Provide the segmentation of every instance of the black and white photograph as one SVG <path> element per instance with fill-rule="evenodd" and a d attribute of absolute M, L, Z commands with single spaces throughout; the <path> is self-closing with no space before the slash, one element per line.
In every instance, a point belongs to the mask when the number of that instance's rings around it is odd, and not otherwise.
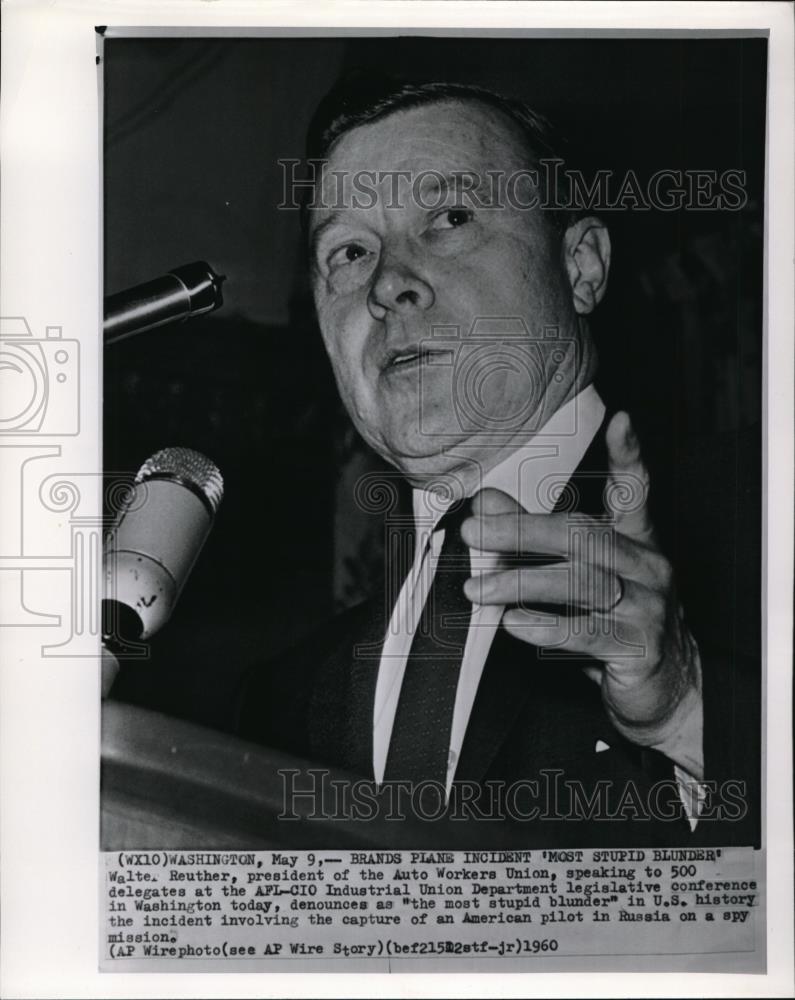
<path fill-rule="evenodd" d="M 106 644 L 122 664 L 104 707 L 119 757 L 107 773 L 107 846 L 518 847 L 668 845 L 759 846 L 761 714 L 761 386 L 766 47 L 765 38 L 587 39 L 466 38 L 104 38 L 105 470 L 141 471 L 123 502 L 107 558 Z M 171 753 L 176 732 L 193 749 Z"/>
<path fill-rule="evenodd" d="M 95 151 L 86 186 L 97 205 L 82 234 L 52 217 L 70 268 L 37 273 L 52 298 L 75 296 L 76 236 L 89 241 L 82 311 L 43 309 L 5 291 L 28 266 L 4 253 L 2 458 L 5 511 L 0 566 L 6 691 L 60 703 L 35 722 L 14 718 L 6 748 L 63 716 L 89 737 L 78 757 L 93 860 L 92 970 L 120 996 L 153 973 L 207 973 L 208 990 L 233 973 L 357 973 L 377 973 L 648 974 L 647 996 L 667 989 L 653 974 L 722 973 L 725 991 L 766 977 L 781 959 L 773 908 L 792 878 L 781 866 L 791 832 L 791 735 L 778 743 L 791 663 L 791 484 L 776 476 L 791 466 L 791 334 L 782 336 L 780 265 L 791 239 L 792 180 L 781 179 L 780 37 L 755 20 L 652 26 L 547 24 L 532 4 L 498 5 L 502 19 L 428 21 L 433 4 L 392 4 L 406 20 L 287 22 L 213 14 L 80 18 L 82 62 L 85 129 L 47 118 L 69 147 L 85 150 L 53 188 L 53 160 L 40 170 L 45 196 L 79 219 L 76 181 Z M 22 764 L 55 791 L 74 767 L 62 749 Z M 28 81 L 12 61 L 5 133 L 20 135 L 9 101 Z M 30 197 L 3 209 L 15 231 Z M 28 645 L 42 664 L 36 686 L 25 668 Z M 696 995 L 685 975 L 671 995 Z"/>

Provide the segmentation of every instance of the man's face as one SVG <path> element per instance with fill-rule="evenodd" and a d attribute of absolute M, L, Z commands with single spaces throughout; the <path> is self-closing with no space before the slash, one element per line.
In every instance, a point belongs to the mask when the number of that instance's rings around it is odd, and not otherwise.
<path fill-rule="evenodd" d="M 478 209 L 474 195 L 462 195 L 461 185 L 439 179 L 474 174 L 486 181 L 497 171 L 507 176 L 528 166 L 511 122 L 478 102 L 444 102 L 398 112 L 346 133 L 332 149 L 323 187 L 323 207 L 311 210 L 312 284 L 320 327 L 344 404 L 365 441 L 417 483 L 459 467 L 463 459 L 487 470 L 549 416 L 571 393 L 578 364 L 578 325 L 559 238 L 544 211 L 506 204 Z M 528 185 L 517 187 L 517 198 L 526 204 L 533 192 Z M 359 176 L 358 199 L 351 179 Z"/>

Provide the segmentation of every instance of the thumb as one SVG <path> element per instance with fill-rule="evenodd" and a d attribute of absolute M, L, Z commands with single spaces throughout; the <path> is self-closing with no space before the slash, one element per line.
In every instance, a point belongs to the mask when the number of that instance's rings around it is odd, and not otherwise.
<path fill-rule="evenodd" d="M 653 530 L 648 509 L 649 477 L 641 455 L 640 446 L 629 416 L 626 412 L 620 411 L 611 418 L 606 434 L 609 473 L 605 493 L 605 502 L 608 510 L 615 515 L 617 527 L 620 532 L 643 542 L 652 542 Z"/>

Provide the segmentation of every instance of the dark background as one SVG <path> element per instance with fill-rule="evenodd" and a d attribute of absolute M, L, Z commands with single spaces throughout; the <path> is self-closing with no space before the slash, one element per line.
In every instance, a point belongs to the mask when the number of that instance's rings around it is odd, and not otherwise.
<path fill-rule="evenodd" d="M 134 471 L 153 451 L 179 444 L 204 452 L 220 466 L 227 492 L 210 539 L 168 627 L 152 641 L 150 662 L 126 665 L 113 695 L 216 725 L 224 725 L 240 671 L 300 638 L 312 624 L 365 596 L 379 569 L 381 518 L 357 511 L 350 494 L 356 476 L 378 466 L 342 413 L 315 323 L 303 269 L 297 212 L 277 209 L 283 193 L 279 158 L 300 158 L 312 109 L 343 70 L 357 66 L 411 79 L 472 81 L 525 99 L 554 122 L 571 144 L 572 164 L 590 177 L 597 169 L 634 170 L 642 180 L 660 169 L 746 170 L 749 202 L 742 211 L 607 212 L 614 250 L 609 290 L 592 323 L 602 362 L 598 386 L 609 405 L 627 407 L 635 419 L 652 473 L 656 522 L 678 571 L 683 601 L 696 635 L 754 657 L 759 655 L 760 440 L 766 41 L 762 39 L 616 40 L 385 37 L 273 39 L 108 39 L 104 51 L 104 185 L 105 293 L 109 295 L 199 258 L 227 277 L 222 310 L 182 326 L 153 332 L 109 348 L 105 357 L 105 468 L 108 473 Z"/>

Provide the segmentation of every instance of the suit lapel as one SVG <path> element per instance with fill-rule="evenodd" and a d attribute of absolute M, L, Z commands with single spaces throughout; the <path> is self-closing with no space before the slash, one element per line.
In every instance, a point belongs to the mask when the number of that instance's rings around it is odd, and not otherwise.
<path fill-rule="evenodd" d="M 329 762 L 364 776 L 372 777 L 372 730 L 374 699 L 382 644 L 386 626 L 383 622 L 382 601 L 374 598 L 343 614 L 344 621 L 333 637 L 329 649 L 317 664 L 315 685 L 312 693 L 308 729 L 312 759 Z"/>
<path fill-rule="evenodd" d="M 527 656 L 512 655 L 508 646 L 513 644 L 510 637 L 502 628 L 498 628 L 481 677 L 456 771 L 456 780 L 480 781 L 528 702 L 532 690 L 531 679 L 535 671 L 536 649 L 525 644 Z"/>

